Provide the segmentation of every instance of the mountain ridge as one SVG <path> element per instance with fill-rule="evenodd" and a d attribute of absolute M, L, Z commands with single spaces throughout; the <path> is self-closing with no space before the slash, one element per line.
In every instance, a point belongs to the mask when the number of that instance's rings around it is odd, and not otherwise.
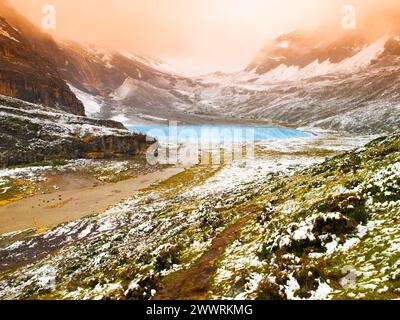
<path fill-rule="evenodd" d="M 340 130 L 361 133 L 371 133 L 375 128 L 379 132 L 392 131 L 393 126 L 398 125 L 400 99 L 397 88 L 400 84 L 400 26 L 392 17 L 390 30 L 378 30 L 373 22 L 369 35 L 364 22 L 357 30 L 336 30 L 334 34 L 329 27 L 322 27 L 312 31 L 297 31 L 280 36 L 263 48 L 258 56 L 241 72 L 234 74 L 215 73 L 197 77 L 187 77 L 174 72 L 158 59 L 125 51 L 107 50 L 97 46 L 69 41 L 60 41 L 33 28 L 29 31 L 31 47 L 38 52 L 57 79 L 56 85 L 61 87 L 63 92 L 53 99 L 48 99 L 48 90 L 40 88 L 35 91 L 44 92 L 47 100 L 28 95 L 19 96 L 25 100 L 48 104 L 73 104 L 69 108 L 73 113 L 82 114 L 84 104 L 88 115 L 104 119 L 122 119 L 126 123 L 166 123 L 172 120 L 183 123 L 248 122 L 305 127 L 317 129 Z M 24 18 L 18 15 L 12 21 L 25 28 L 31 24 Z M 8 79 L 3 86 L 3 94 L 13 95 Z M 3 35 L 4 39 L 13 44 L 12 39 Z M 18 36 L 10 27 L 9 33 Z M 28 91 L 20 84 L 21 92 Z M 399 16 L 393 12 L 393 17 Z"/>

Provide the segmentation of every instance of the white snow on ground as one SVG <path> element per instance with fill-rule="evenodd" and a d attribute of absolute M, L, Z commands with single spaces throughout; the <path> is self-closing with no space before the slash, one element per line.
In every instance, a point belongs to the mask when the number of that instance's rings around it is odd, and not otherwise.
<path fill-rule="evenodd" d="M 335 257 L 341 261 L 340 265 L 349 266 L 350 270 L 342 270 L 343 277 L 339 282 L 345 289 L 355 291 L 347 293 L 345 297 L 355 299 L 364 299 L 368 293 L 374 292 L 383 293 L 389 290 L 388 286 L 383 285 L 390 279 L 397 279 L 399 261 L 392 260 L 398 258 L 394 255 L 399 252 L 399 242 L 396 238 L 399 228 L 397 223 L 398 209 L 400 201 L 379 201 L 379 197 L 387 197 L 395 195 L 399 189 L 400 163 L 396 162 L 382 169 L 371 172 L 369 177 L 353 190 L 349 190 L 344 187 L 330 190 L 330 194 L 344 194 L 348 192 L 355 192 L 369 196 L 366 203 L 368 210 L 371 214 L 370 221 L 365 224 L 359 224 L 355 230 L 344 240 L 339 236 L 332 234 L 328 236 L 315 234 L 314 227 L 316 221 L 340 220 L 347 219 L 344 215 L 337 213 L 319 213 L 303 218 L 297 223 L 285 224 L 285 219 L 279 218 L 283 223 L 281 231 L 276 232 L 266 235 L 266 228 L 262 226 L 248 226 L 243 231 L 243 238 L 232 245 L 228 248 L 218 270 L 216 280 L 216 287 L 229 281 L 234 281 L 237 270 L 250 269 L 248 265 L 243 265 L 237 260 L 245 255 L 247 259 L 257 259 L 260 247 L 260 240 L 249 241 L 253 235 L 258 233 L 266 239 L 271 239 L 282 248 L 289 246 L 294 242 L 303 241 L 313 241 L 317 235 L 326 250 L 309 254 L 308 259 L 315 259 Z M 321 278 L 316 280 L 319 286 L 311 292 L 309 299 L 327 299 L 339 293 L 343 294 L 343 290 L 330 285 L 332 283 Z M 285 285 L 278 284 L 288 299 L 298 299 L 294 293 L 299 289 L 296 277 L 290 271 L 296 268 L 290 265 Z M 286 216 L 299 210 L 294 202 L 289 201 L 280 207 L 275 205 L 274 210 Z M 291 255 L 281 256 L 295 265 L 300 261 L 298 257 Z M 247 288 L 239 296 L 244 299 L 252 297 L 252 291 Z M 262 266 L 250 270 L 260 272 L 266 267 L 261 265 Z M 268 282 L 277 284 L 276 278 L 270 277 Z M 264 261 L 267 264 L 274 264 L 274 258 Z M 276 221 L 269 221 L 274 225 Z"/>
<path fill-rule="evenodd" d="M 119 114 L 119 115 L 112 117 L 112 120 L 125 124 L 128 124 L 129 120 L 129 118 L 128 118 L 124 115 L 123 114 Z"/>
<path fill-rule="evenodd" d="M 328 284 L 319 282 L 321 283 L 320 284 L 318 288 L 313 294 L 310 299 L 311 300 L 323 300 L 327 298 L 331 294 L 333 290 L 332 289 Z"/>
<path fill-rule="evenodd" d="M 352 135 L 346 136 L 342 134 L 338 135 L 334 133 L 321 132 L 312 137 L 306 139 L 296 138 L 288 139 L 284 141 L 274 140 L 262 141 L 257 143 L 258 146 L 269 150 L 278 152 L 291 153 L 315 149 L 337 151 L 347 151 L 365 144 L 370 141 L 378 137 L 377 135 L 353 136 Z M 315 130 L 306 128 L 299 128 L 299 130 L 305 131 L 309 130 L 315 132 Z"/>
<path fill-rule="evenodd" d="M 317 159 L 319 158 L 312 159 L 305 157 L 273 157 L 269 158 L 249 159 L 240 160 L 236 160 L 226 166 L 219 172 L 200 186 L 191 190 L 190 192 L 202 194 L 203 196 L 207 196 L 224 191 L 234 190 L 240 187 L 241 185 L 264 181 L 271 173 L 284 172 L 292 168 L 303 166 L 304 167 L 323 160 L 323 158 Z"/>
<path fill-rule="evenodd" d="M 360 129 L 360 131 L 364 128 L 366 123 L 373 129 L 375 124 L 379 127 L 381 124 L 383 118 L 388 127 L 395 126 L 400 122 L 400 105 L 393 105 L 378 103 L 374 103 L 363 107 L 362 110 L 356 109 L 340 114 L 312 123 L 309 127 L 331 127 L 339 131 L 344 131 L 349 128 Z"/>
<path fill-rule="evenodd" d="M 139 81 L 129 77 L 127 78 L 126 78 L 123 84 L 111 94 L 111 96 L 114 100 L 118 101 L 123 100 L 131 96 L 138 89 Z"/>
<path fill-rule="evenodd" d="M 68 261 L 76 258 L 83 254 L 82 248 L 90 244 L 96 243 L 100 236 L 110 238 L 100 248 L 96 245 L 97 253 L 90 256 L 85 256 L 85 262 L 78 268 L 88 268 L 94 270 L 101 270 L 113 257 L 109 252 L 114 240 L 118 242 L 120 250 L 125 250 L 134 256 L 151 249 L 154 254 L 165 248 L 172 237 L 187 229 L 195 223 L 205 218 L 213 216 L 213 208 L 229 206 L 243 197 L 259 185 L 266 181 L 268 174 L 285 171 L 299 162 L 303 165 L 308 165 L 304 158 L 295 156 L 280 161 L 272 157 L 267 156 L 261 159 L 248 159 L 235 161 L 227 165 L 227 167 L 206 181 L 204 188 L 202 182 L 171 198 L 165 198 L 156 191 L 150 194 L 140 193 L 114 206 L 99 216 L 89 217 L 59 226 L 33 239 L 19 242 L 7 250 L 20 250 L 26 246 L 34 245 L 39 238 L 45 239 L 50 242 L 57 239 L 65 245 L 74 241 L 74 237 L 81 239 L 79 243 L 83 246 L 79 249 L 73 245 L 65 247 L 60 254 L 46 258 L 42 261 L 24 268 L 21 272 L 22 276 L 29 275 L 33 281 L 22 279 L 11 284 L 4 282 L 0 282 L 0 296 L 12 298 L 18 297 L 32 284 L 45 288 L 50 287 L 55 276 L 60 274 L 64 257 Z M 110 283 L 105 287 L 100 287 L 94 291 L 79 289 L 71 293 L 71 299 L 100 297 L 110 289 L 114 290 L 119 285 L 115 283 Z M 235 268 L 256 268 L 260 267 L 260 261 L 253 254 L 254 249 L 250 243 L 248 254 L 234 261 Z M 201 255 L 211 244 L 210 239 L 203 240 L 199 237 L 194 245 L 188 245 L 197 255 Z M 261 278 L 259 273 L 254 272 L 250 274 L 247 290 L 251 292 L 256 288 Z M 177 201 L 181 204 L 182 208 L 170 215 Z M 167 272 L 173 272 L 186 265 L 172 266 Z M 119 232 L 128 226 L 130 231 L 122 237 Z M 317 296 L 323 296 L 329 289 L 322 287 Z M 288 283 L 287 289 L 290 293 L 295 283 Z M 132 283 L 138 283 L 142 278 L 134 278 Z M 242 249 L 246 244 L 237 243 Z M 60 278 L 57 282 L 66 280 Z M 222 276 L 229 277 L 229 273 Z M 194 205 L 199 200 L 199 205 Z M 147 264 L 142 266 L 148 268 Z"/>
<path fill-rule="evenodd" d="M 296 297 L 294 295 L 296 291 L 300 290 L 300 286 L 297 280 L 292 276 L 294 275 L 290 275 L 285 287 L 285 291 L 287 298 L 287 299 L 292 300 Z"/>
<path fill-rule="evenodd" d="M 99 166 L 100 166 L 102 170 L 113 171 L 117 174 L 118 173 L 125 171 L 128 169 L 128 161 L 107 161 L 101 160 L 83 159 L 79 159 L 77 160 L 70 160 L 64 165 L 57 168 L 59 170 L 71 169 L 72 170 L 86 168 L 91 168 L 91 167 L 95 168 Z"/>
<path fill-rule="evenodd" d="M 44 177 L 41 177 L 41 173 L 52 169 L 52 167 L 50 166 L 42 166 L 40 167 L 32 167 L 22 168 L 6 169 L 0 170 L 0 186 L 5 184 L 10 181 L 8 180 L 15 179 L 22 179 L 33 182 L 37 182 L 44 181 Z"/>
<path fill-rule="evenodd" d="M 68 84 L 71 90 L 84 105 L 86 115 L 90 117 L 90 116 L 94 116 L 100 113 L 102 107 L 102 103 L 100 99 L 88 93 L 82 91 L 76 88 L 70 84 Z"/>
<path fill-rule="evenodd" d="M 54 112 L 40 105 L 34 104 L 26 103 L 26 108 L 15 108 L 7 106 L 0 106 L 5 111 L 0 111 L 0 116 L 10 117 L 13 111 L 17 111 L 12 117 L 40 125 L 45 129 L 47 125 L 53 128 L 58 127 L 59 138 L 69 138 L 73 135 L 78 135 L 82 137 L 88 134 L 95 135 L 125 135 L 130 134 L 125 130 L 112 128 L 99 125 L 94 120 L 93 124 L 85 123 L 89 118 L 74 115 L 61 111 Z M 32 109 L 28 109 L 29 105 L 34 107 Z M 23 110 L 24 115 L 19 114 Z M 3 99 L 8 99 L 7 97 L 3 97 Z M 29 115 L 35 115 L 32 117 Z"/>
<path fill-rule="evenodd" d="M 126 161 L 110 161 L 86 159 L 80 159 L 76 160 L 70 160 L 65 162 L 65 164 L 54 167 L 52 166 L 35 166 L 22 168 L 0 169 L 0 194 L 6 194 L 11 188 L 8 184 L 14 180 L 23 180 L 29 182 L 40 182 L 47 181 L 46 174 L 53 172 L 61 172 L 59 173 L 70 171 L 74 172 L 83 171 L 88 171 L 93 172 L 94 176 L 100 181 L 106 182 L 114 176 L 127 171 L 131 168 L 135 168 L 137 166 Z M 53 187 L 56 189 L 57 185 Z"/>

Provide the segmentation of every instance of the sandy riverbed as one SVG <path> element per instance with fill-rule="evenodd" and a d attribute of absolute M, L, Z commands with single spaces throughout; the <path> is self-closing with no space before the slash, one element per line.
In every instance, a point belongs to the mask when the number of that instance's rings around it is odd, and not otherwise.
<path fill-rule="evenodd" d="M 91 214 L 104 211 L 109 207 L 131 196 L 136 192 L 167 179 L 185 170 L 184 166 L 176 166 L 116 183 L 110 183 L 98 186 L 89 186 L 78 188 L 73 184 L 61 191 L 56 191 L 50 194 L 38 195 L 28 198 L 0 207 L 0 234 L 9 232 L 34 228 L 49 228 L 65 222 L 72 221 Z"/>

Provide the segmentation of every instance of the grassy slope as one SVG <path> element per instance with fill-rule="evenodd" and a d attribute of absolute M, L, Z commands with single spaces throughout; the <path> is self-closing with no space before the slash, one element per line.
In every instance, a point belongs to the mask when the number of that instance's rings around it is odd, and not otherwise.
<path fill-rule="evenodd" d="M 123 299 L 145 299 L 149 297 L 152 289 L 157 287 L 159 280 L 177 267 L 182 267 L 194 260 L 201 254 L 218 227 L 234 219 L 232 211 L 225 216 L 208 217 L 206 210 L 202 209 L 202 200 L 188 201 L 185 196 L 178 202 L 179 193 L 184 193 L 200 184 L 221 168 L 215 167 L 199 167 L 195 166 L 163 183 L 144 191 L 136 197 L 123 204 L 108 215 L 88 217 L 74 223 L 62 225 L 42 235 L 26 239 L 26 247 L 17 248 L 18 252 L 5 253 L 5 257 L 24 255 L 28 251 L 33 251 L 32 264 L 21 268 L 17 266 L 0 272 L 0 299 L 20 298 L 39 299 L 93 299 L 97 297 Z M 79 240 L 79 234 L 91 229 L 90 238 Z M 44 240 L 48 246 L 42 253 L 41 247 Z M 197 222 L 202 226 L 199 233 Z M 39 254 L 40 261 L 34 258 Z M 49 251 L 54 253 L 46 256 Z M 57 288 L 52 288 L 55 282 Z"/>
<path fill-rule="evenodd" d="M 191 270 L 200 256 L 207 253 L 213 239 L 245 216 L 249 218 L 234 242 L 230 242 L 220 257 L 208 294 L 209 298 L 277 299 L 298 298 L 395 298 L 399 296 L 399 228 L 397 223 L 400 203 L 399 182 L 400 134 L 392 137 L 375 141 L 366 148 L 339 156 L 288 178 L 271 177 L 271 182 L 252 184 L 214 195 L 202 189 L 194 191 L 222 168 L 215 167 L 194 167 L 175 177 L 138 195 L 103 215 L 90 217 L 58 227 L 46 233 L 17 244 L 0 253 L 13 266 L 16 262 L 13 257 L 30 264 L 0 271 L 0 299 L 21 298 L 92 299 L 96 298 L 131 299 L 147 299 L 165 284 L 165 280 L 174 281 L 174 273 L 184 269 Z"/>
<path fill-rule="evenodd" d="M 376 140 L 365 148 L 339 156 L 294 176 L 265 187 L 261 195 L 254 201 L 264 207 L 242 231 L 240 238 L 230 247 L 220 259 L 220 267 L 214 279 L 210 297 L 216 298 L 279 299 L 313 298 L 318 299 L 391 299 L 400 297 L 400 226 L 398 222 L 400 215 L 400 135 L 396 134 L 390 137 Z"/>

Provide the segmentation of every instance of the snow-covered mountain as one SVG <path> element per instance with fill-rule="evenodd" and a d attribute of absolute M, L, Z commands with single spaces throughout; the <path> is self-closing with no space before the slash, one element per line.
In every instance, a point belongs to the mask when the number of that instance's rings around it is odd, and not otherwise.
<path fill-rule="evenodd" d="M 247 118 L 271 120 L 277 122 L 300 126 L 313 126 L 333 129 L 366 132 L 378 130 L 389 131 L 398 126 L 400 117 L 400 96 L 398 92 L 400 84 L 400 33 L 394 32 L 380 34 L 373 38 L 352 32 L 327 40 L 327 36 L 319 31 L 314 33 L 304 33 L 296 32 L 280 37 L 263 49 L 257 58 L 243 71 L 233 75 L 215 74 L 202 77 L 197 80 L 209 87 L 201 92 L 198 108 L 202 110 Z"/>
<path fill-rule="evenodd" d="M 68 56 L 76 57 L 78 53 L 84 57 L 84 61 L 91 61 L 90 72 L 69 72 L 74 77 L 68 77 L 68 70 L 59 69 L 64 73 L 73 90 L 86 106 L 89 113 L 94 110 L 97 116 L 122 120 L 126 122 L 164 122 L 169 119 L 189 123 L 199 123 L 219 121 L 249 121 L 360 132 L 390 131 L 398 126 L 400 117 L 400 96 L 398 90 L 400 83 L 400 33 L 392 31 L 370 37 L 359 32 L 340 32 L 330 36 L 325 30 L 312 32 L 295 32 L 278 38 L 263 49 L 257 58 L 244 71 L 234 74 L 216 73 L 190 78 L 178 74 L 161 62 L 148 57 L 124 52 L 112 52 L 76 44 L 62 45 Z M 90 82 L 90 78 L 76 78 L 77 74 L 95 74 L 96 82 Z M 75 69 L 82 68 L 81 58 L 72 63 Z M 72 47 L 76 54 L 71 54 Z"/>
<path fill-rule="evenodd" d="M 323 29 L 314 31 L 296 31 L 279 37 L 263 48 L 259 54 L 249 65 L 245 71 L 253 71 L 259 75 L 265 74 L 283 65 L 289 67 L 294 67 L 297 69 L 311 68 L 308 66 L 315 66 L 319 64 L 328 62 L 333 65 L 340 65 L 356 56 L 362 51 L 365 56 L 364 48 L 371 46 L 367 53 L 373 55 L 382 48 L 382 42 L 372 46 L 373 41 L 369 41 L 367 37 L 359 31 L 347 31 L 327 30 Z M 335 33 L 334 37 L 331 33 Z"/>
<path fill-rule="evenodd" d="M 16 84 L 20 90 L 10 90 L 10 81 L 3 81 L 0 93 L 13 96 L 33 102 L 52 104 L 78 114 L 83 114 L 82 101 L 87 115 L 105 119 L 113 119 L 127 123 L 165 122 L 169 120 L 176 120 L 185 123 L 241 122 L 245 121 L 362 132 L 389 131 L 398 126 L 400 117 L 400 93 L 400 28 L 396 19 L 389 20 L 390 29 L 373 33 L 367 26 L 361 25 L 356 31 L 333 30 L 327 27 L 312 31 L 296 31 L 279 37 L 265 46 L 258 55 L 243 71 L 233 74 L 215 73 L 197 77 L 187 77 L 179 74 L 161 60 L 141 54 L 105 49 L 94 45 L 56 40 L 36 29 L 23 17 L 7 7 L 8 13 L 2 10 L 0 16 L 7 16 L 1 22 L 0 43 L 7 43 L 0 58 L 2 79 L 19 79 Z M 28 67 L 7 75 L 7 71 L 16 65 Z M 10 50 L 20 55 L 9 55 Z M 25 77 L 31 82 L 25 84 Z M 24 39 L 19 38 L 23 33 Z"/>
<path fill-rule="evenodd" d="M 396 35 L 383 34 L 375 39 L 366 42 L 363 37 L 354 35 L 334 41 L 337 47 L 330 43 L 327 48 L 334 48 L 333 53 L 325 48 L 320 50 L 329 58 L 325 59 L 315 58 L 315 54 L 304 56 L 298 55 L 298 60 L 303 63 L 296 65 L 294 61 L 270 66 L 252 64 L 241 72 L 234 74 L 216 73 L 194 78 L 188 78 L 171 71 L 163 65 L 157 65 L 152 61 L 133 54 L 113 52 L 105 52 L 99 49 L 88 49 L 80 45 L 74 44 L 75 55 L 67 54 L 74 57 L 79 53 L 85 57 L 72 63 L 77 70 L 83 65 L 91 71 L 70 73 L 73 77 L 68 77 L 68 70 L 61 69 L 75 94 L 84 102 L 87 112 L 100 117 L 118 119 L 124 122 L 165 122 L 165 120 L 177 120 L 188 123 L 214 121 L 218 119 L 241 121 L 245 120 L 286 125 L 305 126 L 361 132 L 382 131 L 389 131 L 398 125 L 400 117 L 400 96 L 398 92 L 400 71 L 400 38 Z M 286 48 L 281 44 L 278 51 L 281 56 L 286 49 L 288 57 L 292 55 L 289 51 L 295 50 L 285 43 Z M 91 82 L 87 74 L 95 75 L 96 82 Z M 72 46 L 63 44 L 63 50 L 70 51 Z M 86 61 L 92 61 L 90 66 Z M 339 48 L 339 42 L 343 47 Z"/>
<path fill-rule="evenodd" d="M 101 48 L 91 45 L 65 41 L 57 43 L 61 53 L 55 62 L 60 72 L 78 97 L 84 102 L 88 114 L 104 118 L 119 118 L 123 117 L 128 121 L 143 121 L 142 117 L 148 117 L 168 119 L 178 116 L 181 111 L 188 109 L 192 102 L 190 98 L 184 94 L 180 90 L 190 91 L 195 85 L 195 81 L 189 78 L 180 75 L 165 63 L 158 59 L 125 51 L 121 52 Z"/>

